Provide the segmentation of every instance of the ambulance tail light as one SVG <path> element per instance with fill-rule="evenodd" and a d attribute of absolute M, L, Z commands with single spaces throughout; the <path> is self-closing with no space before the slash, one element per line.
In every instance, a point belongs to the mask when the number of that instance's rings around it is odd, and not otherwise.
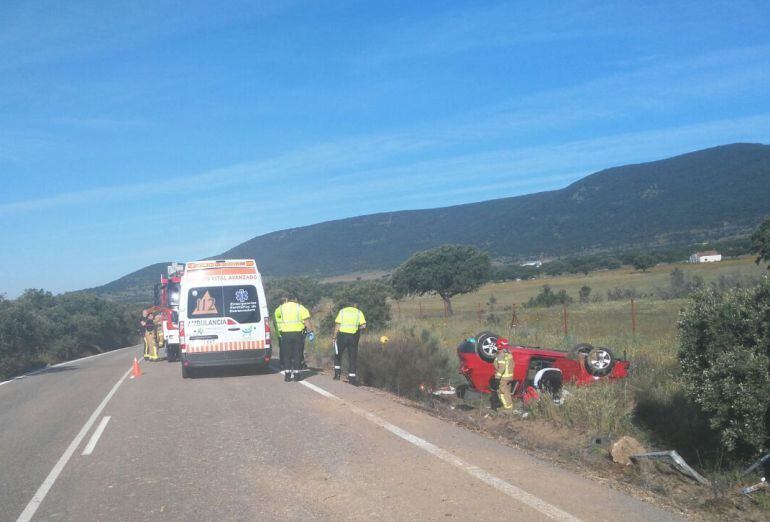
<path fill-rule="evenodd" d="M 269 348 L 271 344 L 271 331 L 268 319 L 264 319 L 265 337 L 265 344 L 266 348 Z"/>
<path fill-rule="evenodd" d="M 186 351 L 187 348 L 185 334 L 185 322 L 181 320 L 179 322 L 179 327 L 180 347 L 180 351 Z"/>

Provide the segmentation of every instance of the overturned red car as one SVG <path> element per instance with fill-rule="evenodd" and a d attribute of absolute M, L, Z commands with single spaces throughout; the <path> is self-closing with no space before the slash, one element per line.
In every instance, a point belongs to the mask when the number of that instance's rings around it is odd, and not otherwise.
<path fill-rule="evenodd" d="M 500 349 L 512 353 L 514 364 L 513 395 L 520 397 L 531 387 L 539 391 L 545 390 L 556 391 L 562 383 L 589 384 L 600 380 L 625 378 L 631 365 L 628 360 L 617 358 L 610 348 L 596 347 L 586 343 L 577 344 L 569 352 L 510 344 L 508 340 L 493 333 L 485 331 L 460 343 L 457 349 L 460 365 L 459 371 L 467 380 L 471 388 L 483 393 L 490 393 L 490 382 L 494 377 L 494 368 L 492 362 Z"/>

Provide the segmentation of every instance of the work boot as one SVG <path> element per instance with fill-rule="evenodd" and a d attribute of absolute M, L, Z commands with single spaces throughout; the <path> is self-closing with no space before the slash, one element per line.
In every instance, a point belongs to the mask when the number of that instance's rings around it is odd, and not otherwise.
<path fill-rule="evenodd" d="M 284 380 L 285 382 L 289 382 L 292 380 L 292 376 L 290 372 L 289 371 L 285 371 L 284 374 Z"/>
<path fill-rule="evenodd" d="M 292 375 L 293 379 L 295 382 L 299 382 L 301 379 L 301 372 L 293 372 Z"/>
<path fill-rule="evenodd" d="M 350 376 L 349 375 L 348 383 L 354 386 L 356 386 L 358 385 L 358 381 L 356 376 L 354 375 Z"/>
<path fill-rule="evenodd" d="M 334 371 L 334 375 L 333 380 L 340 380 L 341 376 L 341 370 L 339 369 L 335 369 Z"/>

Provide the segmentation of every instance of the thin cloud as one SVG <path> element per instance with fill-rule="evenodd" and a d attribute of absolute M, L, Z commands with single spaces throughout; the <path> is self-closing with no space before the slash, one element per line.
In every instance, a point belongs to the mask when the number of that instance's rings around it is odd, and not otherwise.
<path fill-rule="evenodd" d="M 645 159 L 656 159 L 663 147 L 672 153 L 681 152 L 683 147 L 697 148 L 732 141 L 766 141 L 770 136 L 770 114 L 716 121 L 630 133 L 621 133 L 598 138 L 537 147 L 524 147 L 469 154 L 457 154 L 432 160 L 411 159 L 397 166 L 370 168 L 375 163 L 399 158 L 403 154 L 430 151 L 438 142 L 431 140 L 413 143 L 404 135 L 344 141 L 321 145 L 259 162 L 242 164 L 168 181 L 180 195 L 207 191 L 209 200 L 213 199 L 211 194 L 236 186 L 245 188 L 259 184 L 279 199 L 288 196 L 284 184 L 275 180 L 302 179 L 304 198 L 319 202 L 331 195 L 351 197 L 357 194 L 394 195 L 410 190 L 427 189 L 443 183 L 456 183 L 483 175 L 503 176 L 520 175 L 531 176 L 576 165 L 590 164 L 592 168 L 615 166 L 615 161 L 628 162 L 646 154 Z M 97 202 L 119 201 L 139 196 L 161 198 L 156 189 L 156 182 L 112 187 L 106 187 L 66 193 L 54 196 L 0 204 L 0 214 L 13 214 Z M 598 158 L 603 158 L 603 165 L 596 165 Z"/>

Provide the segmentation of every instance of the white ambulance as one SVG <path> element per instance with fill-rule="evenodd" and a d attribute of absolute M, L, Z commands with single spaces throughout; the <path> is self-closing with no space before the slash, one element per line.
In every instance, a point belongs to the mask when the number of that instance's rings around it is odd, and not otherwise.
<path fill-rule="evenodd" d="M 216 366 L 266 366 L 269 362 L 271 354 L 269 315 L 260 273 L 254 260 L 219 260 L 188 262 L 181 280 L 179 312 L 180 353 L 183 378 L 190 377 L 196 368 Z"/>

